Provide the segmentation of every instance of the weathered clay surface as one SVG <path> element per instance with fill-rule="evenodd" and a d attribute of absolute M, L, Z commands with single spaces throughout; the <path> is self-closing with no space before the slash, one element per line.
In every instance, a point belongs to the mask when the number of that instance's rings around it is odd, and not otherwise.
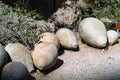
<path fill-rule="evenodd" d="M 36 67 L 40 70 L 46 70 L 54 66 L 56 62 L 58 56 L 58 52 L 57 47 L 53 44 L 45 42 L 41 42 L 43 43 L 36 44 L 35 47 L 34 51 L 32 53 L 33 62 Z"/>
<path fill-rule="evenodd" d="M 108 32 L 107 30 L 108 41 L 109 45 L 112 45 L 117 42 L 118 38 L 119 37 L 117 32 L 113 30 L 109 30 Z"/>
<path fill-rule="evenodd" d="M 97 19 L 92 17 L 89 17 L 84 19 L 80 22 L 78 31 L 80 36 L 84 42 L 85 42 L 89 45 L 93 47 L 102 48 L 106 46 L 107 42 L 107 32 L 105 26 L 101 21 Z"/>
<path fill-rule="evenodd" d="M 49 32 L 44 32 L 46 33 L 42 33 L 39 37 L 39 38 L 38 42 L 42 42 L 40 41 L 44 42 L 48 42 L 54 44 L 59 50 L 60 44 L 60 42 L 57 36 L 53 33 Z"/>
<path fill-rule="evenodd" d="M 56 35 L 60 41 L 60 43 L 64 48 L 69 49 L 76 49 L 78 45 L 77 43 L 77 39 L 76 41 L 75 35 L 70 29 L 66 28 L 63 28 L 59 29 L 56 33 Z"/>
<path fill-rule="evenodd" d="M 16 43 L 12 43 L 8 44 L 5 48 L 5 49 L 8 53 L 12 61 L 17 61 L 22 63 L 27 67 L 29 72 L 31 72 L 35 69 L 34 68 L 31 55 L 29 50 L 24 46 L 22 44 Z"/>

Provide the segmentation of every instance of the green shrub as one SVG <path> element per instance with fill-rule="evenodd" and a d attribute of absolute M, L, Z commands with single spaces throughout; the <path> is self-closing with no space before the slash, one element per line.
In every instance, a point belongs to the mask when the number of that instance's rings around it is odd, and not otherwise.
<path fill-rule="evenodd" d="M 94 0 L 93 6 L 93 10 L 94 14 L 98 17 L 103 17 L 111 19 L 113 19 L 117 22 L 118 21 L 120 21 L 120 0 Z"/>
<path fill-rule="evenodd" d="M 8 5 L 5 5 L 4 7 L 0 9 L 0 15 L 11 14 L 13 14 L 13 10 L 11 8 L 10 9 Z"/>
<path fill-rule="evenodd" d="M 21 14 L 27 17 L 29 17 L 35 19 L 42 19 L 43 17 L 43 16 L 40 12 L 39 14 L 36 10 L 28 11 L 25 7 L 21 7 L 18 3 L 14 8 L 14 11 L 21 15 Z"/>
<path fill-rule="evenodd" d="M 43 15 L 42 14 L 37 12 L 36 10 L 30 11 L 27 10 L 25 6 L 21 6 L 24 5 L 19 2 L 15 3 L 15 5 L 16 6 L 12 7 L 8 5 L 4 5 L 1 7 L 0 8 L 0 15 L 4 15 L 9 14 L 11 15 L 15 13 L 16 12 L 20 15 L 27 16 L 25 17 L 36 19 L 42 19 L 43 17 Z"/>

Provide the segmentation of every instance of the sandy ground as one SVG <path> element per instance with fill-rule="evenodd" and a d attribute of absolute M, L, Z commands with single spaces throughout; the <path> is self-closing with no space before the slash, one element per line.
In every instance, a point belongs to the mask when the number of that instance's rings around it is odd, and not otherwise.
<path fill-rule="evenodd" d="M 59 55 L 58 60 L 55 66 L 51 69 L 47 71 L 41 71 L 37 70 L 36 73 L 31 74 L 36 77 L 38 78 L 36 80 L 69 80 L 120 80 L 120 43 L 115 44 L 116 45 L 111 46 L 107 49 L 97 49 L 89 46 L 81 42 L 81 39 L 80 39 L 77 34 L 77 37 L 79 45 L 79 51 L 65 50 L 63 50 L 59 51 Z M 120 42 L 120 38 L 119 41 Z"/>

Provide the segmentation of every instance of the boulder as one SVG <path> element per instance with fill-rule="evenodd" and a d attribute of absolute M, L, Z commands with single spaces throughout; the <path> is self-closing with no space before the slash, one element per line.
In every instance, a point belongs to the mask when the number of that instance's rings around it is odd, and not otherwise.
<path fill-rule="evenodd" d="M 76 49 L 78 46 L 76 38 L 73 32 L 69 29 L 65 28 L 63 28 L 59 29 L 56 33 L 56 34 L 60 41 L 60 43 L 64 48 L 69 49 Z"/>
<path fill-rule="evenodd" d="M 29 72 L 31 72 L 35 69 L 34 68 L 31 55 L 30 52 L 26 47 L 19 43 L 9 43 L 5 48 L 5 49 L 8 53 L 12 61 L 17 61 L 22 63 L 27 67 Z"/>
<path fill-rule="evenodd" d="M 42 34 L 39 36 L 39 42 L 42 42 L 40 41 L 44 42 L 48 42 L 54 44 L 59 50 L 60 44 L 60 42 L 57 36 L 53 33 L 49 32 L 46 32 Z"/>
<path fill-rule="evenodd" d="M 35 47 L 34 51 L 32 52 L 32 56 L 34 64 L 39 70 L 45 70 L 49 69 L 54 66 L 57 60 L 58 53 L 57 48 L 54 44 L 49 43 L 45 42 L 41 42 L 43 43 L 36 44 Z"/>
<path fill-rule="evenodd" d="M 6 64 L 4 68 L 3 67 L 2 76 L 2 80 L 29 80 L 28 77 L 29 77 L 29 73 L 25 65 L 20 62 L 11 62 L 7 64 Z"/>
<path fill-rule="evenodd" d="M 119 37 L 117 32 L 113 30 L 109 30 L 108 32 L 107 30 L 108 40 L 109 45 L 112 45 L 118 41 L 118 37 Z"/>
<path fill-rule="evenodd" d="M 89 17 L 84 19 L 80 22 L 78 31 L 81 38 L 85 43 L 93 47 L 100 48 L 104 48 L 106 46 L 107 42 L 107 32 L 105 26 L 101 21 L 97 19 L 92 17 Z"/>

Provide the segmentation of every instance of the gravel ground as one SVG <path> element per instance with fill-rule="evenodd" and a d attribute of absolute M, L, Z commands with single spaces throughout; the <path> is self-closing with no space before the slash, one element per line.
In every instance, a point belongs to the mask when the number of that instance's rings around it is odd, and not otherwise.
<path fill-rule="evenodd" d="M 107 49 L 106 50 L 102 49 L 98 49 L 90 47 L 85 44 L 82 43 L 80 38 L 79 38 L 77 34 L 77 37 L 79 45 L 79 51 L 65 50 L 60 51 L 59 54 L 58 62 L 56 64 L 53 68 L 49 70 L 44 72 L 40 71 L 37 70 L 33 75 L 42 80 L 120 80 L 120 49 L 120 43 L 114 44 L 116 45 L 111 46 Z M 119 40 L 120 42 L 120 39 Z"/>

